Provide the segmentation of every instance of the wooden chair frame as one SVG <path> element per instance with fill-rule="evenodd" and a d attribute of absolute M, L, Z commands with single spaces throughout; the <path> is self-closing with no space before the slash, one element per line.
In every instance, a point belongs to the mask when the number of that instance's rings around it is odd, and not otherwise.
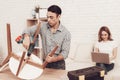
<path fill-rule="evenodd" d="M 4 61 L 3 62 L 2 64 L 1 72 L 6 66 L 7 65 L 11 57 L 13 57 L 15 59 L 21 62 L 19 63 L 19 66 L 17 71 L 16 76 L 18 76 L 20 71 L 21 71 L 25 64 L 29 64 L 29 65 L 35 66 L 35 67 L 38 67 L 38 68 L 43 69 L 46 67 L 47 64 L 49 63 L 47 61 L 44 61 L 44 63 L 42 65 L 32 61 L 32 60 L 30 60 L 29 58 L 25 58 L 25 54 L 27 53 L 24 50 L 22 56 L 19 56 L 18 55 L 12 52 L 12 42 L 11 42 L 11 30 L 10 30 L 10 24 L 7 23 L 6 28 L 7 28 L 7 45 L 8 45 L 8 54 Z M 57 45 L 54 49 L 51 51 L 50 56 L 53 56 L 58 47 Z M 33 40 L 35 42 L 35 39 Z M 35 31 L 38 32 L 38 31 Z M 37 36 L 37 35 L 34 35 Z M 38 29 L 37 29 L 38 30 Z"/>

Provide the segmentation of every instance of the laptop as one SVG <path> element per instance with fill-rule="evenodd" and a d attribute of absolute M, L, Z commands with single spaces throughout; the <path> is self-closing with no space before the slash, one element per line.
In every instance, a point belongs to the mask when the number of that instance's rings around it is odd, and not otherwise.
<path fill-rule="evenodd" d="M 109 56 L 110 55 L 106 53 L 102 53 L 92 52 L 91 54 L 92 60 L 93 62 L 100 63 L 110 64 Z"/>

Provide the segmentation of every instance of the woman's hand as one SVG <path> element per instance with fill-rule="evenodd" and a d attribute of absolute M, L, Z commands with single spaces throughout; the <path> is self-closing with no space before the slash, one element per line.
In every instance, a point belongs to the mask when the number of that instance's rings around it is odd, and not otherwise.
<path fill-rule="evenodd" d="M 114 58 L 115 57 L 110 57 L 110 61 L 112 61 Z"/>
<path fill-rule="evenodd" d="M 114 60 L 117 56 L 117 47 L 113 49 L 113 52 L 111 58 L 110 56 L 110 60 Z"/>

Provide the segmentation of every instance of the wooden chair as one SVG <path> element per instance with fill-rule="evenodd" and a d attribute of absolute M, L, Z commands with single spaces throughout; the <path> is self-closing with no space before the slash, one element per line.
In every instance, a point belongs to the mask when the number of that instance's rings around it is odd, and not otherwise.
<path fill-rule="evenodd" d="M 3 69 L 7 66 L 10 59 L 12 57 L 20 61 L 20 66 L 19 64 L 18 70 L 16 74 L 16 77 L 19 73 L 20 69 L 23 65 L 22 64 L 24 63 L 32 65 L 39 68 L 43 68 L 41 64 L 39 64 L 27 59 L 25 59 L 25 55 L 26 53 L 27 52 L 23 51 L 22 57 L 17 55 L 18 54 L 13 53 L 12 48 L 11 35 L 10 26 L 11 25 L 7 23 L 7 28 L 6 26 L 7 30 L 7 40 L 8 50 L 8 54 L 4 61 L 3 61 L 1 70 L 2 72 L 2 68 Z"/>
<path fill-rule="evenodd" d="M 18 76 L 20 72 L 23 68 L 25 65 L 26 64 L 28 64 L 32 66 L 36 67 L 40 69 L 44 69 L 48 63 L 47 63 L 45 60 L 43 64 L 40 64 L 35 62 L 30 59 L 30 57 L 25 57 L 26 53 L 27 52 L 23 51 L 22 56 L 20 56 L 16 54 L 12 51 L 12 46 L 11 37 L 10 24 L 8 24 L 6 25 L 7 29 L 7 40 L 8 50 L 8 54 L 4 61 L 3 60 L 2 66 L 0 70 L 1 71 L 10 63 L 8 63 L 10 60 L 10 58 L 13 58 L 19 61 L 19 65 L 17 71 L 15 75 Z M 58 47 L 57 45 L 52 51 L 51 50 L 50 56 L 53 56 Z M 35 42 L 35 39 L 34 40 Z"/>

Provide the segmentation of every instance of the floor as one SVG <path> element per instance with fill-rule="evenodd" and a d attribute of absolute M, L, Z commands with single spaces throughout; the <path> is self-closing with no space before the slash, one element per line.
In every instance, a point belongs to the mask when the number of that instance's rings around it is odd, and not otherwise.
<path fill-rule="evenodd" d="M 33 80 L 68 80 L 67 73 L 67 71 L 63 70 L 49 69 L 44 69 L 44 70 L 42 74 L 43 75 L 38 76 L 38 78 L 34 79 L 30 79 Z M 17 77 L 10 71 L 9 67 L 7 67 L 1 72 L 0 73 L 0 80 L 24 80 Z"/>
<path fill-rule="evenodd" d="M 67 72 L 69 71 L 63 70 L 49 69 L 44 69 L 43 73 L 41 73 L 43 74 L 37 77 L 39 78 L 34 79 L 30 79 L 33 80 L 69 80 L 67 76 Z M 22 79 L 21 79 L 15 76 L 10 70 L 8 66 L 4 69 L 4 70 L 0 72 L 0 80 L 24 80 Z M 110 78 L 112 77 L 107 75 L 106 77 L 106 74 L 104 80 L 118 80 L 116 79 Z"/>

